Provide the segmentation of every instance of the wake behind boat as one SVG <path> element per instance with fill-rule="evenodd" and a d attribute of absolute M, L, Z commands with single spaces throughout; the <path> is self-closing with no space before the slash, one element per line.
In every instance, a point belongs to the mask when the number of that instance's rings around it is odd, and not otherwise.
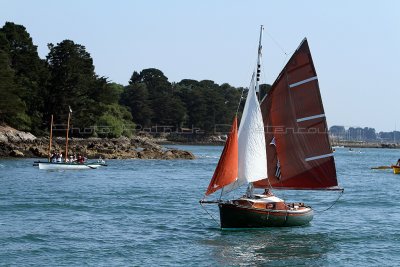
<path fill-rule="evenodd" d="M 220 225 L 222 229 L 243 228 L 255 228 L 275 226 L 298 226 L 308 224 L 313 218 L 313 209 L 303 203 L 288 203 L 272 194 L 271 189 L 300 190 L 342 190 L 338 185 L 334 157 L 327 133 L 327 126 L 316 74 L 307 40 L 303 40 L 286 65 L 260 104 L 257 99 L 259 84 L 261 57 L 261 46 L 262 28 L 261 26 L 257 65 L 248 93 L 238 132 L 237 127 L 237 115 L 235 116 L 230 133 L 213 176 L 204 197 L 199 203 L 218 203 L 220 214 Z M 247 193 L 241 197 L 231 200 L 223 200 L 222 196 L 236 189 L 248 183 Z M 206 201 L 205 197 L 221 189 L 221 195 L 218 200 Z M 260 194 L 254 194 L 254 188 L 260 188 L 266 190 Z"/>

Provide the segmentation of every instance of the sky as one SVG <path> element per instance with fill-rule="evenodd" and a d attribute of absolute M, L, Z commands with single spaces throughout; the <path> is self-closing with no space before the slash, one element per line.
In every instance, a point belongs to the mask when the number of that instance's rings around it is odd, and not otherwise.
<path fill-rule="evenodd" d="M 272 84 L 288 59 L 305 36 L 308 40 L 318 77 L 328 125 L 342 125 L 348 127 L 372 127 L 379 131 L 400 130 L 400 89 L 398 79 L 400 75 L 400 1 L 344 0 L 327 1 L 309 0 L 297 1 L 241 0 L 125 0 L 114 1 L 76 0 L 60 1 L 48 0 L 0 0 L 0 27 L 7 21 L 24 25 L 31 36 L 41 58 L 45 58 L 48 52 L 47 43 L 56 44 L 68 38 L 79 44 L 84 45 L 93 58 L 97 74 L 106 77 L 111 81 L 126 85 L 133 72 L 148 68 L 159 68 L 171 82 L 178 82 L 183 79 L 212 80 L 219 84 L 226 83 L 236 87 L 248 87 L 256 61 L 260 25 L 264 25 L 263 43 L 262 82 Z"/>

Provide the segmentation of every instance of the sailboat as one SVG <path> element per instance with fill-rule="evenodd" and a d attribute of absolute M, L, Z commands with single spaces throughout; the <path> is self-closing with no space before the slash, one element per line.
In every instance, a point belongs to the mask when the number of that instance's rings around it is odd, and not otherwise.
<path fill-rule="evenodd" d="M 34 166 L 38 166 L 39 169 L 50 170 L 83 170 L 96 169 L 102 166 L 106 166 L 105 161 L 101 159 L 96 161 L 90 162 L 81 162 L 83 163 L 75 162 L 68 162 L 68 150 L 69 130 L 71 115 L 72 111 L 70 106 L 69 111 L 68 118 L 66 136 L 65 158 L 64 162 L 51 162 L 52 139 L 53 117 L 51 114 L 50 134 L 49 143 L 48 162 L 43 162 L 39 161 L 34 163 Z"/>
<path fill-rule="evenodd" d="M 326 120 L 318 84 L 318 80 L 308 44 L 307 39 L 303 40 L 276 79 L 267 95 L 259 103 L 257 96 L 259 85 L 261 58 L 261 43 L 263 27 L 261 26 L 256 70 L 253 74 L 241 120 L 239 130 L 237 130 L 237 114 L 234 119 L 231 130 L 217 166 L 201 204 L 215 203 L 219 206 L 221 228 L 254 228 L 280 226 L 299 226 L 308 224 L 313 218 L 313 208 L 303 203 L 288 203 L 273 194 L 272 189 L 295 190 L 344 190 L 338 184 L 333 152 L 329 140 Z M 241 197 L 229 200 L 223 200 L 222 196 L 247 184 L 246 193 Z M 222 190 L 219 199 L 210 201 L 205 198 L 218 190 Z M 260 189 L 265 191 L 256 193 Z"/>

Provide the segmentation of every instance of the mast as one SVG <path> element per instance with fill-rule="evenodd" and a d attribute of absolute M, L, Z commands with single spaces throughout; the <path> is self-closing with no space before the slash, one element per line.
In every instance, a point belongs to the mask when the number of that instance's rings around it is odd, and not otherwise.
<path fill-rule="evenodd" d="M 69 132 L 70 118 L 72 111 L 70 107 L 69 108 L 68 120 L 67 124 L 66 139 L 66 144 L 65 157 L 65 161 L 67 161 L 68 157 L 68 136 Z"/>
<path fill-rule="evenodd" d="M 261 65 L 262 47 L 262 39 L 263 29 L 264 29 L 262 24 L 260 27 L 259 45 L 258 47 L 257 62 L 257 71 L 256 75 L 255 90 L 257 94 L 258 92 L 258 101 L 260 97 L 259 87 L 259 83 L 261 70 Z"/>
<path fill-rule="evenodd" d="M 52 140 L 52 135 L 53 119 L 53 113 L 51 116 L 51 125 L 50 132 L 49 147 L 48 160 L 50 163 L 51 156 Z"/>

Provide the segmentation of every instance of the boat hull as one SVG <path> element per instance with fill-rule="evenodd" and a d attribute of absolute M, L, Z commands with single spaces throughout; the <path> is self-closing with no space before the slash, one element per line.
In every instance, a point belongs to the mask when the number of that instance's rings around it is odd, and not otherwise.
<path fill-rule="evenodd" d="M 40 162 L 38 163 L 39 169 L 48 170 L 85 170 L 96 169 L 103 165 L 99 163 L 97 163 L 79 164 L 73 163 L 58 163 Z"/>
<path fill-rule="evenodd" d="M 220 203 L 219 205 L 221 226 L 222 229 L 237 228 L 252 228 L 275 227 L 299 226 L 308 224 L 313 218 L 313 211 L 311 208 L 307 207 L 300 210 L 282 210 L 262 209 L 237 205 L 232 203 Z"/>
<path fill-rule="evenodd" d="M 392 166 L 393 172 L 395 174 L 400 174 L 400 166 Z"/>

